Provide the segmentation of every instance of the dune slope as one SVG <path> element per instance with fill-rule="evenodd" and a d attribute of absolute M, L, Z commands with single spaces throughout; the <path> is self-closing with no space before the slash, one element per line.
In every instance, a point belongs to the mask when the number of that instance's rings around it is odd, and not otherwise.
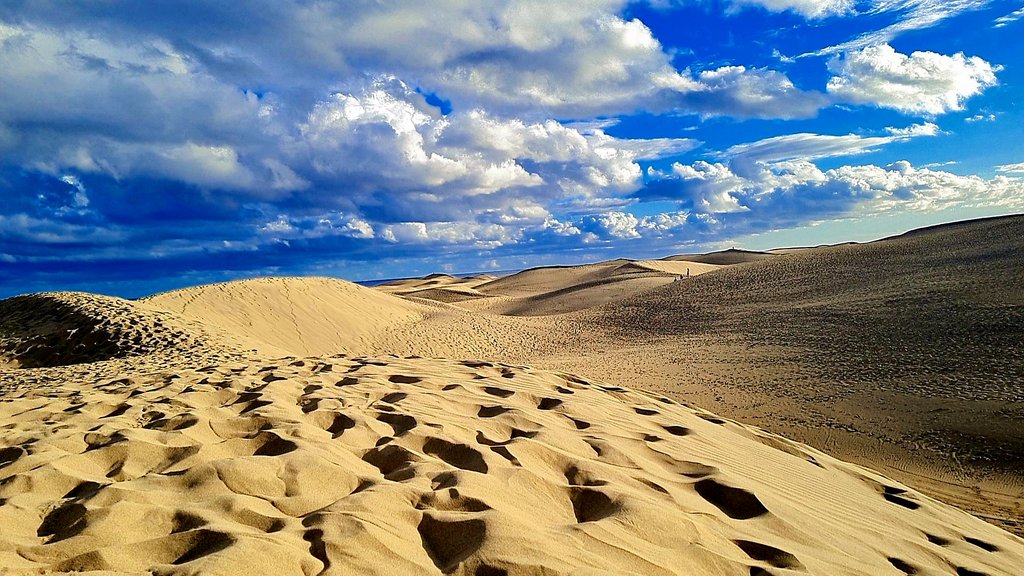
<path fill-rule="evenodd" d="M 822 574 L 1011 574 L 1024 563 L 1024 543 L 1016 537 L 874 473 L 781 438 L 656 396 L 519 366 L 423 359 L 323 357 L 229 364 L 32 389 L 0 405 L 0 503 L 0 564 L 11 573 L 102 570 L 138 574 L 641 574 Z"/>
<path fill-rule="evenodd" d="M 661 260 L 632 261 L 628 260 L 615 260 L 607 262 L 573 267 L 551 267 L 531 269 L 478 286 L 478 293 L 494 297 L 489 300 L 473 303 L 474 310 L 510 316 L 548 316 L 580 311 L 623 299 L 689 276 L 695 276 L 715 270 L 718 266 L 710 264 Z"/>
<path fill-rule="evenodd" d="M 686 397 L 716 412 L 765 427 L 847 458 L 871 465 L 1024 534 L 1024 394 L 1020 386 L 1024 373 L 1024 217 L 1015 216 L 941 226 L 871 243 L 807 249 L 721 270 L 593 309 L 580 322 L 608 330 L 608 338 L 633 343 L 628 350 L 596 345 L 545 365 L 590 375 L 595 361 L 609 367 L 602 376 L 616 382 L 626 381 L 676 397 Z"/>
<path fill-rule="evenodd" d="M 35 368 L 76 364 L 156 353 L 187 353 L 208 354 L 216 348 L 230 348 L 225 343 L 215 340 L 200 326 L 163 311 L 118 298 L 82 293 L 64 292 L 25 295 L 0 301 L 0 366 Z"/>
<path fill-rule="evenodd" d="M 761 342 L 809 349 L 834 376 L 846 380 L 883 379 L 891 386 L 910 390 L 930 386 L 936 393 L 965 396 L 1018 401 L 1024 399 L 1016 383 L 1024 379 L 1024 255 L 1017 240 L 1024 235 L 1024 216 L 942 227 L 875 242 L 814 249 L 728 268 L 609 305 L 597 312 L 593 322 L 627 331 L 666 334 L 692 334 L 733 331 Z M 951 375 L 959 379 L 959 386 L 941 386 Z"/>
<path fill-rule="evenodd" d="M 382 332 L 399 325 L 414 322 L 424 317 L 430 310 L 423 306 L 345 281 L 326 278 L 282 278 L 257 279 L 188 288 L 146 297 L 143 302 L 191 319 L 220 327 L 245 338 L 257 350 L 276 353 L 314 354 L 348 352 Z"/>
<path fill-rule="evenodd" d="M 156 295 L 143 299 L 145 305 L 166 311 L 193 322 L 210 326 L 229 334 L 243 348 L 270 355 L 371 354 L 396 354 L 462 358 L 523 358 L 552 337 L 543 335 L 546 326 L 520 319 L 478 314 L 441 302 L 415 298 L 406 298 L 337 279 L 307 278 L 265 278 L 195 287 Z"/>
<path fill-rule="evenodd" d="M 671 256 L 664 258 L 665 261 L 683 261 L 719 265 L 732 265 L 758 261 L 770 258 L 774 256 L 772 253 L 734 249 L 729 249 L 721 251 L 702 254 L 687 254 Z"/>

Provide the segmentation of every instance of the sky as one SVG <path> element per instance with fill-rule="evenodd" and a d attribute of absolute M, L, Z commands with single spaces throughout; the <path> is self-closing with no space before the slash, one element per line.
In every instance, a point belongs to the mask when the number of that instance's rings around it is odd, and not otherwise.
<path fill-rule="evenodd" d="M 410 2 L 394 1 L 120 1 L 7 0 L 0 4 L 0 297 L 45 290 L 83 290 L 132 297 L 183 286 L 264 275 L 324 275 L 356 280 L 579 263 L 615 257 L 645 258 L 734 247 L 761 248 L 868 240 L 943 221 L 1024 212 L 1024 2 L 987 0 L 730 0 Z"/>

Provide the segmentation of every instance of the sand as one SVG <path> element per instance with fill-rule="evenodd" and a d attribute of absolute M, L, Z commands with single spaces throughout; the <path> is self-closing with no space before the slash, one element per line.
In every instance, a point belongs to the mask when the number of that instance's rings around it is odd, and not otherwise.
<path fill-rule="evenodd" d="M 21 387 L 0 404 L 4 448 L 0 456 L 0 564 L 14 574 L 46 570 L 100 570 L 163 574 L 784 574 L 1010 573 L 1024 563 L 1024 542 L 1008 533 L 880 475 L 770 434 L 658 396 L 521 366 L 425 359 L 316 357 L 288 358 L 146 373 L 76 385 Z"/>
<path fill-rule="evenodd" d="M 134 301 L 79 293 L 43 293 L 0 302 L 0 573 L 88 571 L 142 574 L 925 574 L 1017 574 L 1024 563 L 1024 540 L 998 527 L 1016 529 L 1021 513 L 1019 400 L 1011 380 L 1020 368 L 1020 255 L 1011 248 L 1024 217 L 941 228 L 873 244 L 797 250 L 784 254 L 728 253 L 531 270 L 503 278 L 458 279 L 444 274 L 371 288 L 326 278 L 269 278 L 190 288 Z M 926 444 L 924 431 L 974 431 L 972 436 Z M 784 438 L 780 430 L 825 450 Z M 946 317 L 966 328 L 950 332 Z M 884 472 L 837 459 L 838 454 Z"/>

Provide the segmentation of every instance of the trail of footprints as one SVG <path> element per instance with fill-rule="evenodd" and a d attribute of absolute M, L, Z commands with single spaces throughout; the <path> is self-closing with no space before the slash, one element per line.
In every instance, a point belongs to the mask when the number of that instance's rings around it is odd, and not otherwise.
<path fill-rule="evenodd" d="M 723 574 L 787 574 L 812 572 L 823 561 L 808 554 L 823 543 L 809 542 L 798 550 L 784 550 L 782 533 L 801 531 L 740 475 L 723 472 L 730 461 L 709 462 L 709 436 L 727 429 L 736 441 L 756 441 L 788 467 L 809 475 L 854 474 L 825 465 L 798 444 L 679 405 L 669 399 L 587 382 L 571 376 L 485 362 L 335 357 L 283 360 L 272 364 L 211 366 L 196 371 L 101 381 L 83 391 L 24 398 L 2 404 L 0 439 L 0 562 L 30 570 L 149 570 L 160 575 L 247 564 L 255 550 L 283 564 L 272 568 L 307 574 L 342 574 L 370 570 L 349 550 L 371 548 L 380 573 L 449 573 L 483 575 L 541 573 L 502 543 L 510 533 L 536 542 L 563 541 L 565 558 L 548 558 L 544 573 L 569 573 L 582 565 L 605 570 L 606 531 L 662 523 L 667 529 L 632 552 L 642 558 L 677 553 L 681 564 L 653 573 L 688 574 L 687 561 L 720 568 Z M 931 574 L 995 574 L 963 552 L 973 548 L 1002 562 L 1003 546 L 966 534 L 936 534 L 919 529 L 916 542 L 901 542 L 893 549 L 918 551 L 914 559 L 879 550 L 877 564 L 850 573 Z M 928 524 L 928 500 L 907 490 L 857 472 L 861 488 L 877 492 L 878 506 L 902 522 Z M 419 541 L 422 562 L 399 553 L 388 540 Z M 123 542 L 119 525 L 145 521 L 141 541 Z M 699 545 L 702 538 L 729 539 L 725 555 Z"/>

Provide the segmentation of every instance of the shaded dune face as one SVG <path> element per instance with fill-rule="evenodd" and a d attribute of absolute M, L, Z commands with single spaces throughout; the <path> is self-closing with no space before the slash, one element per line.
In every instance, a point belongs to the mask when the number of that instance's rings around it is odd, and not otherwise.
<path fill-rule="evenodd" d="M 85 363 L 157 353 L 181 353 L 200 348 L 208 349 L 214 346 L 196 326 L 186 327 L 171 313 L 144 309 L 129 301 L 118 298 L 80 293 L 44 293 L 16 297 L 0 301 L 0 355 L 7 364 L 23 368 L 51 367 Z"/>
<path fill-rule="evenodd" d="M 944 225 L 870 243 L 805 249 L 721 269 L 686 282 L 673 283 L 593 310 L 589 321 L 633 338 L 719 334 L 738 334 L 752 342 L 804 350 L 806 358 L 827 377 L 847 381 L 877 383 L 916 394 L 1011 402 L 1024 400 L 1017 383 L 1024 377 L 1024 254 L 1024 217 L 1016 216 Z M 949 386 L 952 375 L 969 386 Z"/>
<path fill-rule="evenodd" d="M 1024 563 L 1024 541 L 870 471 L 759 430 L 648 394 L 563 374 L 507 364 L 406 358 L 350 358 L 336 356 L 236 362 L 133 374 L 130 386 L 110 380 L 24 387 L 0 408 L 0 565 L 16 572 L 95 570 L 165 574 L 647 574 L 823 574 L 1011 574 Z"/>

